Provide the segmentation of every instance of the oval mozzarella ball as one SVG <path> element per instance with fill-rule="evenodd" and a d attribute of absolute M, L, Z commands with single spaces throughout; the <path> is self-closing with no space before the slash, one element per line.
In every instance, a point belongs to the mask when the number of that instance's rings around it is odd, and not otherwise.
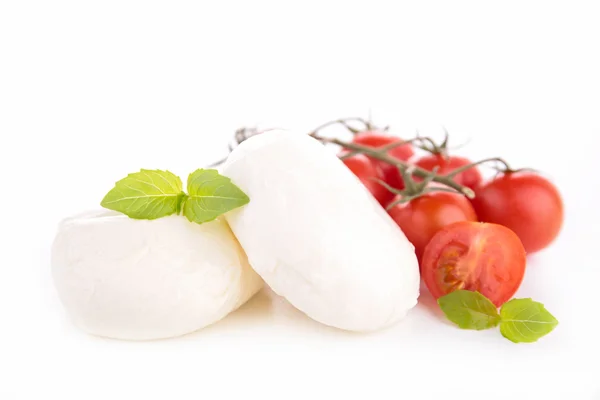
<path fill-rule="evenodd" d="M 282 131 L 270 131 L 250 138 L 235 149 L 223 167 L 223 172 L 250 197 L 250 204 L 226 214 L 226 218 L 249 258 L 251 265 L 274 291 L 313 319 L 330 326 L 353 331 L 370 331 L 386 327 L 398 321 L 416 304 L 419 293 L 419 270 L 414 248 L 394 222 L 360 182 L 331 151 L 310 136 Z"/>
<path fill-rule="evenodd" d="M 172 216 L 154 220 L 136 220 L 111 211 L 86 214 L 62 221 L 52 248 L 52 273 L 59 296 L 75 325 L 92 334 L 119 339 L 140 340 L 174 337 L 198 330 L 221 319 L 244 303 L 262 287 L 262 280 L 249 266 L 246 256 L 224 219 L 200 225 L 192 223 L 180 216 Z"/>

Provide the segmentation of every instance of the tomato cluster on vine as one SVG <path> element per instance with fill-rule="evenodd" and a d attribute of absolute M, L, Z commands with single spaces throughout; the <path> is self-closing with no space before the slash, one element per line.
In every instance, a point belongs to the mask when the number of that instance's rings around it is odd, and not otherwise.
<path fill-rule="evenodd" d="M 405 141 L 382 130 L 375 129 L 369 124 L 365 130 L 353 130 L 353 139 L 347 143 L 337 140 L 327 140 L 343 147 L 339 157 L 387 211 L 414 247 L 424 280 L 431 293 L 437 298 L 458 289 L 480 291 L 497 305 L 504 303 L 516 292 L 523 278 L 527 255 L 548 247 L 560 233 L 563 220 L 563 201 L 556 186 L 540 174 L 530 170 L 512 170 L 503 159 L 489 159 L 474 163 L 467 158 L 449 153 L 446 140 L 440 145 L 427 138 L 417 138 Z M 479 167 L 487 161 L 499 161 L 502 166 L 492 179 L 484 179 Z M 424 154 L 418 154 L 419 149 L 426 150 Z M 431 175 L 427 176 L 423 171 L 429 171 Z"/>

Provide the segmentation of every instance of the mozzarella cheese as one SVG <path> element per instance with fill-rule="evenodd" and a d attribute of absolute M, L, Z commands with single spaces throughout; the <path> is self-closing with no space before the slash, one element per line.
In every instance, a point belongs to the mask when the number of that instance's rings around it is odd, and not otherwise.
<path fill-rule="evenodd" d="M 182 335 L 202 328 L 219 320 L 248 300 L 262 287 L 262 280 L 249 266 L 244 252 L 223 219 L 200 225 L 189 222 L 182 216 L 172 216 L 154 220 L 135 220 L 113 212 L 100 211 L 77 216 L 61 222 L 52 250 L 52 269 L 55 285 L 61 300 L 74 323 L 87 332 L 106 337 L 135 340 L 157 339 Z"/>
<path fill-rule="evenodd" d="M 250 263 L 272 289 L 310 317 L 327 325 L 354 331 L 370 331 L 386 327 L 398 321 L 416 304 L 419 293 L 419 269 L 413 246 L 398 227 L 360 182 L 331 151 L 310 136 L 282 131 L 270 131 L 250 138 L 235 149 L 223 167 L 223 173 L 250 196 L 250 204 L 226 214 L 226 218 L 249 258 Z"/>

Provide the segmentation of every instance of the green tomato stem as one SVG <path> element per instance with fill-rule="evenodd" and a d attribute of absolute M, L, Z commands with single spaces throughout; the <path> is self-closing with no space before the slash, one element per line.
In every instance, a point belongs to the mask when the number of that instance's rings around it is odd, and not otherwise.
<path fill-rule="evenodd" d="M 446 177 L 453 178 L 459 174 L 465 171 L 478 165 L 483 164 L 489 162 L 498 162 L 504 165 L 504 171 L 512 171 L 512 170 L 507 162 L 501 158 L 497 157 L 492 157 L 468 164 L 458 168 L 449 173 L 445 175 Z"/>
<path fill-rule="evenodd" d="M 333 138 L 325 138 L 313 133 L 311 136 L 323 143 L 329 143 L 338 145 L 349 150 L 353 150 L 397 167 L 401 173 L 405 174 L 414 175 L 423 178 L 430 178 L 432 181 L 440 183 L 453 189 L 469 198 L 475 198 L 474 192 L 469 188 L 456 183 L 451 177 L 442 175 L 432 174 L 432 172 L 410 164 L 404 161 L 395 158 L 388 155 L 387 152 L 392 145 L 386 146 L 379 148 L 373 148 L 353 143 L 345 142 L 341 140 Z M 393 143 L 397 146 L 405 144 L 406 142 Z"/>

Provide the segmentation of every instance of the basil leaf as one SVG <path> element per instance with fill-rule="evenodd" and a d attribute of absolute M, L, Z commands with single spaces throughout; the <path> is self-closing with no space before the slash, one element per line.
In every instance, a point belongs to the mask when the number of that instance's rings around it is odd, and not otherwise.
<path fill-rule="evenodd" d="M 240 189 L 232 183 L 230 179 L 221 175 L 215 169 L 199 169 L 189 175 L 187 185 L 188 195 L 184 202 L 183 211 L 184 215 L 192 222 L 201 223 L 211 221 L 215 219 L 219 216 L 231 210 L 247 204 L 249 200 L 248 196 Z"/>
<path fill-rule="evenodd" d="M 179 177 L 168 171 L 142 169 L 140 172 L 130 174 L 116 183 L 114 188 L 105 196 L 101 203 L 102 207 L 123 213 L 134 219 L 156 219 L 179 212 L 182 201 L 185 195 L 182 191 L 182 183 Z"/>
<path fill-rule="evenodd" d="M 500 320 L 496 306 L 488 299 L 480 293 L 466 290 L 457 290 L 439 298 L 438 303 L 448 319 L 456 324 L 463 329 L 484 330 L 496 326 Z"/>
<path fill-rule="evenodd" d="M 529 343 L 534 342 L 551 332 L 558 324 L 556 318 L 546 310 L 542 303 L 536 302 L 529 298 L 513 299 L 503 305 L 500 312 L 501 319 L 500 330 L 504 337 L 516 343 L 522 342 Z"/>

